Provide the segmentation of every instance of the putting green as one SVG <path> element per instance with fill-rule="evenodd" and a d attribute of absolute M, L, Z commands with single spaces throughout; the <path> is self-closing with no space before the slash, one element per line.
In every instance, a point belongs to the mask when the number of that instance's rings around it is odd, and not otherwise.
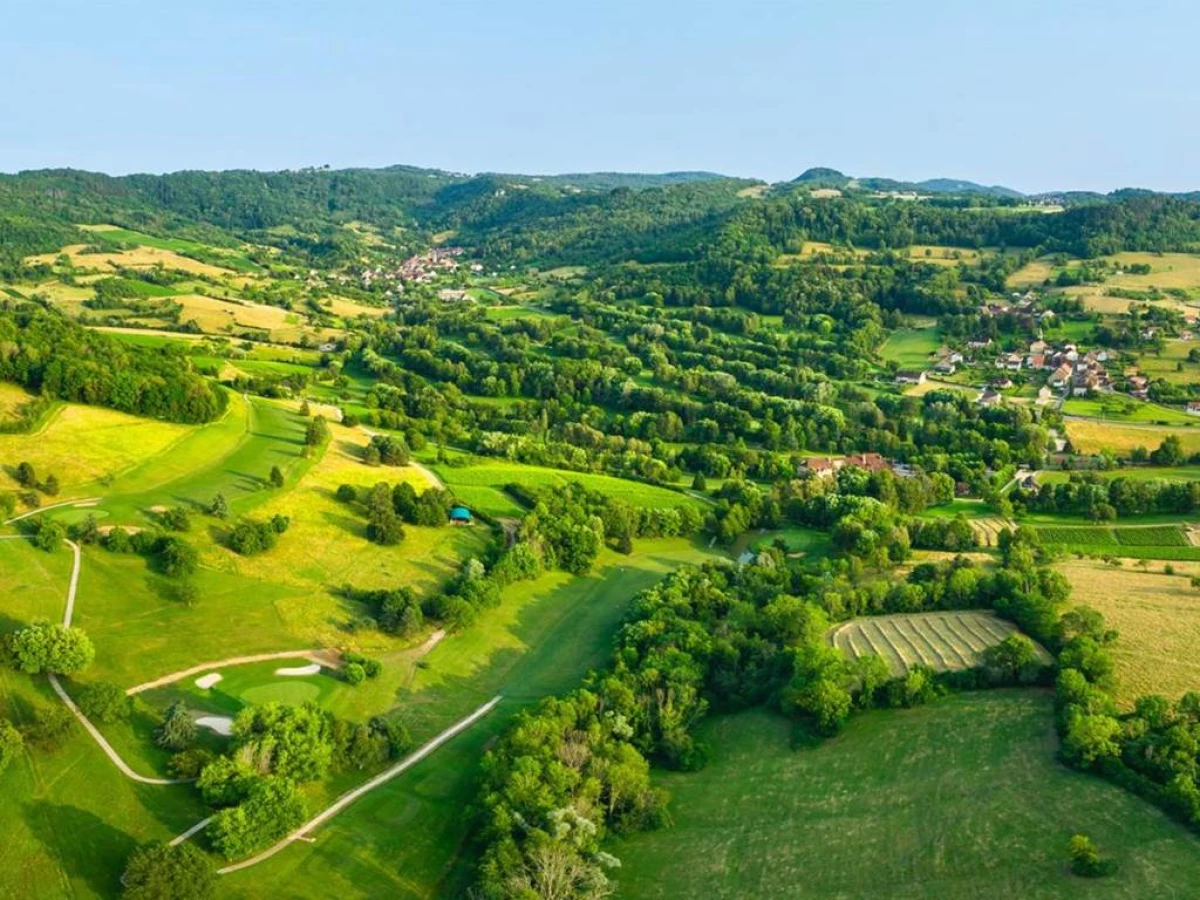
<path fill-rule="evenodd" d="M 320 697 L 321 691 L 317 685 L 301 680 L 282 681 L 282 680 L 245 689 L 239 695 L 246 704 L 260 704 L 273 701 L 289 705 L 300 705 L 308 701 L 315 701 Z"/>

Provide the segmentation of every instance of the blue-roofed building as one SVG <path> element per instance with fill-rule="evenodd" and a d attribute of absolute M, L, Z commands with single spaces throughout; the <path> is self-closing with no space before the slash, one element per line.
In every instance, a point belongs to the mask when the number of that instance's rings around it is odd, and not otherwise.
<path fill-rule="evenodd" d="M 452 508 L 449 515 L 451 525 L 468 525 L 472 524 L 472 514 L 468 508 L 460 505 Z"/>

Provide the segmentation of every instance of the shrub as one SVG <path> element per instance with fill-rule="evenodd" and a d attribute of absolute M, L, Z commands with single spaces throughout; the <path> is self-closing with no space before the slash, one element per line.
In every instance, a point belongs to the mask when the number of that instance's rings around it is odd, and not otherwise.
<path fill-rule="evenodd" d="M 205 900 L 213 895 L 216 875 L 204 854 L 192 844 L 186 842 L 175 846 L 152 844 L 141 847 L 130 856 L 121 879 L 123 900 Z"/>
<path fill-rule="evenodd" d="M 180 751 L 188 749 L 195 740 L 197 733 L 197 727 L 186 707 L 182 702 L 178 701 L 170 705 L 166 712 L 162 724 L 156 733 L 155 740 L 159 746 L 169 750 Z"/>
<path fill-rule="evenodd" d="M 1086 834 L 1075 834 L 1071 839 L 1069 845 L 1069 851 L 1072 873 L 1084 877 L 1103 877 L 1113 874 L 1116 868 L 1115 864 L 1110 860 L 1103 859 L 1093 841 Z"/>
<path fill-rule="evenodd" d="M 352 503 L 357 501 L 358 497 L 358 490 L 355 486 L 348 484 L 342 484 L 337 489 L 335 493 L 335 498 L 339 501 L 345 503 Z"/>
<path fill-rule="evenodd" d="M 186 532 L 190 530 L 191 525 L 190 516 L 186 508 L 177 506 L 166 510 L 161 515 L 161 520 L 163 525 L 170 530 L 180 532 Z"/>
<path fill-rule="evenodd" d="M 162 539 L 159 545 L 159 555 L 164 573 L 171 577 L 183 577 L 193 574 L 198 566 L 198 554 L 195 548 L 179 537 L 167 537 Z"/>
<path fill-rule="evenodd" d="M 52 552 L 58 549 L 66 536 L 65 528 L 58 522 L 51 520 L 44 520 L 39 523 L 33 539 L 35 546 L 47 552 Z"/>
<path fill-rule="evenodd" d="M 205 748 L 194 748 L 174 753 L 169 760 L 169 768 L 174 777 L 184 779 L 196 779 L 201 773 L 214 759 L 214 754 Z"/>
<path fill-rule="evenodd" d="M 306 809 L 303 797 L 294 783 L 284 777 L 268 776 L 254 782 L 246 799 L 237 806 L 223 810 L 215 815 L 209 829 L 209 834 L 215 848 L 228 859 L 238 859 L 249 855 L 283 837 L 304 821 Z"/>
<path fill-rule="evenodd" d="M 23 743 L 23 739 L 20 732 L 6 719 L 0 719 L 0 774 L 20 752 Z"/>
<path fill-rule="evenodd" d="M 366 678 L 366 673 L 364 667 L 358 663 L 348 663 L 343 670 L 343 675 L 346 681 L 352 685 L 360 685 Z"/>
<path fill-rule="evenodd" d="M 76 720 L 70 711 L 61 704 L 39 706 L 34 713 L 32 720 L 21 729 L 21 733 L 26 743 L 47 751 L 51 751 L 57 749 L 73 728 Z"/>
<path fill-rule="evenodd" d="M 90 720 L 108 723 L 128 719 L 133 701 L 116 685 L 109 682 L 95 682 L 85 686 L 80 692 L 77 702 L 80 709 Z"/>
<path fill-rule="evenodd" d="M 42 672 L 57 674 L 73 674 L 86 668 L 94 658 L 95 652 L 91 641 L 82 630 L 44 622 L 40 622 L 22 628 L 8 638 L 9 647 L 17 669 L 28 674 L 38 674 Z"/>

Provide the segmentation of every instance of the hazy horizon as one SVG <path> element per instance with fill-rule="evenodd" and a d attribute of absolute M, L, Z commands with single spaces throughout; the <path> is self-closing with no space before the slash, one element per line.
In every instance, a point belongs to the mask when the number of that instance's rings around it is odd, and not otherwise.
<path fill-rule="evenodd" d="M 168 7 L 130 0 L 102 5 L 50 0 L 10 11 L 0 43 L 0 68 L 12 86 L 0 99 L 8 140 L 0 143 L 0 172 L 66 167 L 117 174 L 195 170 L 383 167 L 398 164 L 467 172 L 555 173 L 706 171 L 778 182 L 815 166 L 906 181 L 957 178 L 1029 192 L 1131 188 L 1176 191 L 1200 190 L 1199 124 L 1184 112 L 1198 105 L 1188 43 L 1200 13 L 1180 3 L 1155 0 L 1134 10 L 1113 0 L 1045 5 L 1023 0 L 991 8 L 934 0 L 905 4 L 804 2 L 695 3 L 682 15 L 674 4 L 620 0 L 601 6 L 583 4 L 448 2 L 434 6 L 361 0 L 342 4 L 214 1 L 201 7 Z"/>

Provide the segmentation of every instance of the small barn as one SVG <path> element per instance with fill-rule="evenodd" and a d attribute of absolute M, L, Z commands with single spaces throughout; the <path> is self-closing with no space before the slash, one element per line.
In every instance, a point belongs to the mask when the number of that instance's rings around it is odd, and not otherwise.
<path fill-rule="evenodd" d="M 467 507 L 459 505 L 452 508 L 449 514 L 450 524 L 460 526 L 472 524 L 472 513 Z"/>

